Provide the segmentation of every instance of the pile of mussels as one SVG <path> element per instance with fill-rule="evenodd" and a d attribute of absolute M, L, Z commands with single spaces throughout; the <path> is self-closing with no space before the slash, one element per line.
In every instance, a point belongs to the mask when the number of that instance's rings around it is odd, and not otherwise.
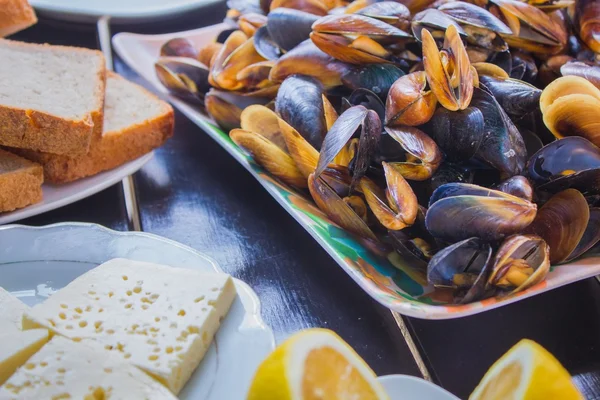
<path fill-rule="evenodd" d="M 565 263 L 592 251 L 600 239 L 600 43 L 600 0 L 474 0 L 470 2 L 446 0 L 353 0 L 260 0 L 260 4 L 231 0 L 226 21 L 232 28 L 224 31 L 209 45 L 199 49 L 182 37 L 165 42 L 155 66 L 158 77 L 170 91 L 204 108 L 256 162 L 282 181 L 303 191 L 307 187 L 316 205 L 336 223 L 357 237 L 376 254 L 405 261 L 402 268 L 414 278 L 451 293 L 453 302 L 466 303 L 493 296 L 516 293 L 544 280 L 552 264 Z"/>

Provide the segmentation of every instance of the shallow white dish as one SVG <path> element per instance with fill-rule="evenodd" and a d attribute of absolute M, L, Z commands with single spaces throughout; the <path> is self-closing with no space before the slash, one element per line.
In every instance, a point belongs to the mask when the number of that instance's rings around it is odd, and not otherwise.
<path fill-rule="evenodd" d="M 423 379 L 412 376 L 404 375 L 386 375 L 377 379 L 383 386 L 391 400 L 459 400 L 459 398 L 442 388 L 434 384 Z"/>
<path fill-rule="evenodd" d="M 136 172 L 140 169 L 153 157 L 153 153 L 150 153 L 112 170 L 106 171 L 96 175 L 69 183 L 60 185 L 56 185 L 48 183 L 43 184 L 43 198 L 42 202 L 12 212 L 4 213 L 0 213 L 0 225 L 9 223 L 44 213 L 59 208 L 95 194 L 119 182 L 126 177 Z"/>
<path fill-rule="evenodd" d="M 38 228 L 15 225 L 0 227 L 0 286 L 11 292 L 30 306 L 39 303 L 80 275 L 106 261 L 118 257 L 164 264 L 176 267 L 195 269 L 206 272 L 223 272 L 216 263 L 199 252 L 175 242 L 151 234 L 132 232 L 116 232 L 98 225 L 78 223 L 63 223 Z M 256 369 L 260 363 L 275 347 L 274 337 L 270 328 L 263 323 L 260 314 L 260 301 L 251 288 L 243 282 L 236 279 L 235 283 L 238 295 L 222 324 L 206 356 L 180 395 L 180 399 L 209 400 L 243 399 Z"/>
<path fill-rule="evenodd" d="M 93 22 L 103 16 L 110 16 L 118 22 L 134 22 L 140 20 L 146 21 L 167 18 L 175 16 L 221 2 L 222 0 L 109 0 L 30 0 L 30 4 L 41 14 L 49 16 L 55 19 L 84 22 Z"/>

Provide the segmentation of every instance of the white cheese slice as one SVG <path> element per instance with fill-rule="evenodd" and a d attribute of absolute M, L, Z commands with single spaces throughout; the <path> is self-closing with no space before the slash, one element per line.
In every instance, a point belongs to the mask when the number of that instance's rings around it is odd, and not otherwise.
<path fill-rule="evenodd" d="M 73 342 L 60 336 L 56 336 L 47 344 L 10 378 L 0 389 L 0 400 L 54 400 L 58 399 L 97 400 L 101 399 L 120 400 L 176 400 L 175 396 L 167 389 L 135 367 L 125 362 L 117 354 L 104 350 L 98 343 L 91 342 L 86 344 Z"/>
<path fill-rule="evenodd" d="M 10 333 L 0 333 L 0 385 L 2 385 L 7 379 L 48 341 L 49 333 L 47 329 L 37 329 L 26 331 L 22 331 L 15 329 Z"/>
<path fill-rule="evenodd" d="M 21 301 L 2 288 L 0 286 L 0 334 L 7 331 L 11 328 L 21 329 L 23 313 L 29 308 Z"/>
<path fill-rule="evenodd" d="M 35 306 L 24 315 L 24 329 L 46 327 L 59 334 L 74 340 L 95 340 L 107 349 L 118 353 L 129 362 L 141 368 L 177 394 L 183 387 L 205 354 L 220 324 L 220 320 L 226 315 L 235 297 L 235 288 L 230 275 L 203 273 L 196 271 L 122 259 L 114 259 L 81 276 L 53 295 L 43 303 Z"/>

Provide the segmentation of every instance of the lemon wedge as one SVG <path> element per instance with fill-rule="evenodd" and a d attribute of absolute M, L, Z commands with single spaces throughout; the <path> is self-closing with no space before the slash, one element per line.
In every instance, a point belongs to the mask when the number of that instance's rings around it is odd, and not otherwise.
<path fill-rule="evenodd" d="M 535 342 L 524 338 L 492 365 L 472 394 L 469 399 L 474 400 L 539 400 L 556 399 L 567 400 L 584 399 L 574 385 L 568 372 L 552 354 Z"/>
<path fill-rule="evenodd" d="M 383 388 L 376 379 L 376 375 L 354 350 L 335 333 L 326 329 L 308 329 L 295 334 L 283 343 L 261 363 L 255 375 L 247 397 L 248 400 L 378 400 L 389 399 Z"/>

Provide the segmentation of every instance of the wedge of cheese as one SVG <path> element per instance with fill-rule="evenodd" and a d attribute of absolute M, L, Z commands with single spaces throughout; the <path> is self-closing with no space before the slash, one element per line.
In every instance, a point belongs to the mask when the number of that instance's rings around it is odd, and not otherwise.
<path fill-rule="evenodd" d="M 12 332 L 0 334 L 0 385 L 7 381 L 14 372 L 20 367 L 26 363 L 28 359 L 32 356 L 48 341 L 49 333 L 47 329 L 37 329 L 26 331 L 22 331 L 15 329 Z"/>
<path fill-rule="evenodd" d="M 77 343 L 56 335 L 51 341 L 47 344 L 22 367 L 0 388 L 0 400 L 68 399 L 93 400 L 105 399 L 116 400 L 176 400 L 175 396 L 167 389 L 135 367 L 125 362 L 115 353 L 106 351 L 96 343 Z"/>
<path fill-rule="evenodd" d="M 203 273 L 196 271 L 122 259 L 114 259 L 81 276 L 41 304 L 37 305 L 24 315 L 24 329 L 44 327 L 73 340 L 84 342 L 94 340 L 106 349 L 121 355 L 123 359 L 142 369 L 177 394 L 182 388 L 202 359 L 219 327 L 221 319 L 226 315 L 236 295 L 233 282 L 229 275 Z"/>
<path fill-rule="evenodd" d="M 5 290 L 0 286 L 0 334 L 4 333 L 10 328 L 21 329 L 22 325 L 22 320 L 23 314 L 28 308 L 25 304 Z"/>
<path fill-rule="evenodd" d="M 45 329 L 38 329 L 27 331 L 21 331 L 23 315 L 29 308 L 25 304 L 5 290 L 0 287 L 0 385 L 4 383 L 11 375 L 48 341 L 49 332 Z"/>

